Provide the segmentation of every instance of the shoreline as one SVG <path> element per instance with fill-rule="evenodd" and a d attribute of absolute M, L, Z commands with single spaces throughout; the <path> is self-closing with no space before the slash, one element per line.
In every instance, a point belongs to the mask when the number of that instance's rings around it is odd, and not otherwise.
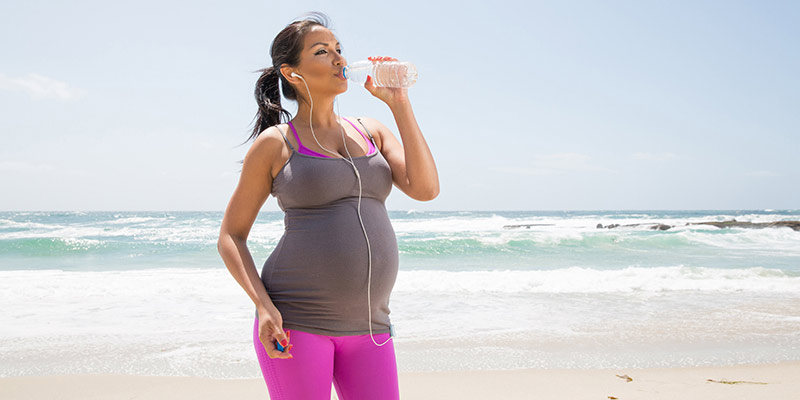
<path fill-rule="evenodd" d="M 701 399 L 705 400 L 738 398 L 787 399 L 800 392 L 800 360 L 779 363 L 667 368 L 575 369 L 537 369 L 470 371 L 399 372 L 400 392 L 403 399 L 458 399 L 481 398 L 525 399 L 608 399 L 614 397 L 621 400 L 632 399 Z M 152 376 L 107 374 L 80 374 L 74 375 L 21 376 L 0 378 L 0 399 L 128 399 L 132 398 L 167 399 L 269 398 L 266 386 L 262 378 L 220 379 L 193 377 Z"/>

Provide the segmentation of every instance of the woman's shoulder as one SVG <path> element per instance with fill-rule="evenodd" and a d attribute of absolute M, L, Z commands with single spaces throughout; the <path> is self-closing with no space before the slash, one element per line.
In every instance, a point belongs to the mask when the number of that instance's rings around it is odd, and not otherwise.
<path fill-rule="evenodd" d="M 278 125 L 273 125 L 263 130 L 253 142 L 249 151 L 251 153 L 256 153 L 260 158 L 268 160 L 278 158 L 282 155 L 283 151 L 286 146 L 283 134 L 283 130 L 279 127 L 286 124 L 280 124 Z"/>
<path fill-rule="evenodd" d="M 284 141 L 283 139 L 284 135 L 285 129 L 288 129 L 288 124 L 277 124 L 269 127 L 262 131 L 253 143 L 255 146 L 258 141 L 260 146 L 275 147 L 280 147 Z"/>
<path fill-rule="evenodd" d="M 251 153 L 254 158 L 260 159 L 271 172 L 273 179 L 286 162 L 291 155 L 291 150 L 287 147 L 285 139 L 283 135 L 284 129 L 289 126 L 286 124 L 277 124 L 269 127 L 262 131 L 252 144 L 251 148 L 248 153 Z"/>

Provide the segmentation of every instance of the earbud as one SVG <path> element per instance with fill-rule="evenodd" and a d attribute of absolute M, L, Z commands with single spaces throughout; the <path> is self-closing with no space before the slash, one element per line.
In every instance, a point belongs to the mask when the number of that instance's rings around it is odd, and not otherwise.
<path fill-rule="evenodd" d="M 301 77 L 300 75 L 294 72 L 292 72 L 291 75 L 293 77 Z"/>

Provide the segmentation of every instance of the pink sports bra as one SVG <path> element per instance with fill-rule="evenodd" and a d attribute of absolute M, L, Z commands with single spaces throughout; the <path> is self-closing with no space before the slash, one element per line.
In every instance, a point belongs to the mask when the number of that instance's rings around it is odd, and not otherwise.
<path fill-rule="evenodd" d="M 334 158 L 334 157 L 322 154 L 311 150 L 302 144 L 292 123 L 289 120 L 288 124 L 291 128 L 297 141 L 298 147 L 297 151 L 300 153 L 313 156 L 329 158 Z M 372 141 L 362 132 L 350 121 L 346 118 L 342 117 L 356 129 L 368 143 L 368 155 L 372 155 L 376 150 L 376 148 Z"/>

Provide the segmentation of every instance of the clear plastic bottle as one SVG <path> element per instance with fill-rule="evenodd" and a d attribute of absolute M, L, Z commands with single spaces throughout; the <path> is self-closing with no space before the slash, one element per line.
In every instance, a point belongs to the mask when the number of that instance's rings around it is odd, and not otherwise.
<path fill-rule="evenodd" d="M 366 81 L 367 74 L 371 76 L 375 86 L 380 87 L 410 87 L 417 81 L 417 69 L 412 63 L 401 61 L 378 61 L 365 60 L 355 62 L 344 67 L 343 76 L 353 82 L 363 85 Z"/>

